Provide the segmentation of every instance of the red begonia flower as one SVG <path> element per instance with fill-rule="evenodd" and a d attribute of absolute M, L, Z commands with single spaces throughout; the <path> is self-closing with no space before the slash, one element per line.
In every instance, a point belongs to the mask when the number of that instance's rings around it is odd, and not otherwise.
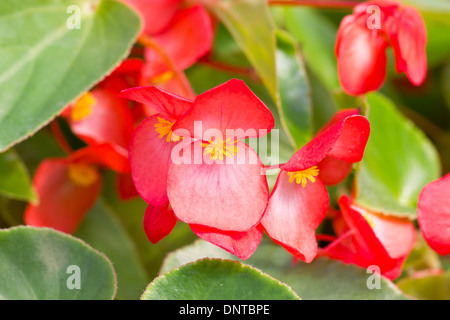
<path fill-rule="evenodd" d="M 395 279 L 400 275 L 403 264 L 407 256 L 411 251 L 415 243 L 416 235 L 414 226 L 410 220 L 386 216 L 382 214 L 376 213 L 363 208 L 354 203 L 346 196 L 342 196 L 339 200 L 342 216 L 346 224 L 346 228 L 341 225 L 336 231 L 339 237 L 336 241 L 325 247 L 324 254 L 332 258 L 341 260 L 347 263 L 352 263 L 362 267 L 368 267 L 372 265 L 379 267 L 382 274 L 391 279 Z"/>
<path fill-rule="evenodd" d="M 96 88 L 82 95 L 76 102 L 69 106 L 67 111 L 64 114 L 69 123 L 71 129 L 74 134 L 88 144 L 92 145 L 96 144 L 109 143 L 117 147 L 127 150 L 134 130 L 134 120 L 129 108 L 126 100 L 117 97 L 117 93 L 108 89 Z"/>
<path fill-rule="evenodd" d="M 101 188 L 101 180 L 100 169 L 105 167 L 124 172 L 130 171 L 126 155 L 121 156 L 108 144 L 82 148 L 67 158 L 46 159 L 40 164 L 33 179 L 33 185 L 39 197 L 39 204 L 29 204 L 24 215 L 25 224 L 40 227 L 49 227 L 67 233 L 74 233 L 86 214 L 96 201 Z"/>
<path fill-rule="evenodd" d="M 326 215 L 329 204 L 329 198 L 328 193 L 321 179 L 320 168 L 327 170 L 331 168 L 327 164 L 320 166 L 325 161 L 340 161 L 350 163 L 358 162 L 362 159 L 364 150 L 367 142 L 370 130 L 369 122 L 365 117 L 358 115 L 351 115 L 343 118 L 339 113 L 331 122 L 335 124 L 325 126 L 314 139 L 297 151 L 286 164 L 280 166 L 281 170 L 269 199 L 269 203 L 261 222 L 267 234 L 274 240 L 299 259 L 308 262 L 312 261 L 317 253 L 317 242 L 315 236 L 315 231 Z M 332 174 L 326 173 L 325 178 L 329 178 Z M 332 165 L 331 169 L 336 169 L 336 165 Z M 348 173 L 346 166 L 344 173 Z"/>
<path fill-rule="evenodd" d="M 168 202 L 161 206 L 149 205 L 146 210 L 144 217 L 143 223 L 145 232 L 149 240 L 154 244 L 158 242 L 166 236 L 172 231 L 176 224 L 177 220 L 169 203 Z"/>
<path fill-rule="evenodd" d="M 186 69 L 196 62 L 199 58 L 207 53 L 211 49 L 213 38 L 213 31 L 209 15 L 202 6 L 198 5 L 185 9 L 179 10 L 172 19 L 168 28 L 163 32 L 152 36 L 153 41 L 160 47 L 164 49 L 164 53 L 168 56 L 177 69 L 181 71 Z M 165 60 L 161 53 L 151 47 L 145 49 L 144 57 L 146 62 L 143 71 L 143 77 L 148 79 L 161 74 L 172 71 Z"/>
<path fill-rule="evenodd" d="M 262 173 L 263 165 L 257 153 L 239 139 L 264 135 L 274 127 L 274 119 L 270 111 L 256 95 L 240 80 L 233 79 L 198 96 L 186 116 L 175 123 L 173 129 L 181 129 L 196 140 L 184 145 L 183 154 L 191 154 L 179 163 L 172 163 L 170 167 L 167 186 L 168 197 L 178 219 L 189 224 L 196 224 L 225 231 L 233 231 L 240 232 L 247 231 L 258 224 L 267 205 L 268 189 L 266 178 Z"/>
<path fill-rule="evenodd" d="M 448 174 L 443 177 L 426 185 L 419 195 L 417 216 L 419 225 L 422 233 L 425 239 L 432 249 L 442 255 L 450 254 L 450 174 Z"/>
<path fill-rule="evenodd" d="M 193 102 L 165 91 L 153 86 L 126 89 L 119 96 L 144 104 L 153 110 L 156 113 L 142 121 L 136 129 L 130 143 L 129 151 L 129 155 L 132 177 L 137 190 L 143 199 L 148 203 L 157 206 L 162 206 L 168 202 L 167 191 L 167 176 L 171 160 L 171 155 L 173 147 L 178 144 L 178 139 L 173 134 L 172 128 L 179 118 L 185 114 L 191 106 Z"/>
<path fill-rule="evenodd" d="M 338 31 L 335 49 L 338 62 L 338 73 L 344 91 L 353 95 L 363 94 L 380 88 L 386 76 L 387 59 L 386 52 L 387 47 L 392 46 L 394 53 L 396 71 L 405 73 L 409 80 L 415 85 L 419 85 L 425 80 L 427 65 L 425 48 L 427 38 L 425 24 L 420 14 L 415 8 L 390 1 L 368 1 L 355 6 L 353 14 L 345 17 L 342 21 Z M 366 11 L 372 6 L 379 9 L 379 14 Z M 371 25 L 373 20 L 379 25 Z"/>
<path fill-rule="evenodd" d="M 149 34 L 157 34 L 161 32 L 168 27 L 173 17 L 178 10 L 182 0 L 119 0 L 131 6 L 140 16 L 144 24 L 142 32 Z"/>
<path fill-rule="evenodd" d="M 230 231 L 224 231 L 199 225 L 190 225 L 192 231 L 199 237 L 211 243 L 220 247 L 241 259 L 244 260 L 248 259 L 257 249 L 263 237 L 263 229 L 259 223 L 258 225 L 247 231 L 242 232 Z"/>

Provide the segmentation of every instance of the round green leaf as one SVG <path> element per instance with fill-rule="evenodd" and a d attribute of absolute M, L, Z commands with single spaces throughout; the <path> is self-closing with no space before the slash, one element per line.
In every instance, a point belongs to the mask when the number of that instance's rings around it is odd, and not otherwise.
<path fill-rule="evenodd" d="M 92 300 L 113 299 L 116 291 L 116 279 L 112 265 L 108 259 L 102 254 L 75 237 L 47 228 L 36 228 L 24 226 L 0 230 L 0 299 L 23 300 Z"/>
<path fill-rule="evenodd" d="M 0 5 L 0 151 L 6 149 L 34 133 L 61 112 L 63 108 L 102 79 L 126 57 L 139 32 L 141 23 L 137 14 L 122 3 L 106 0 L 1 0 Z"/>
<path fill-rule="evenodd" d="M 172 270 L 156 278 L 147 288 L 141 298 L 144 300 L 298 300 L 299 298 L 289 287 L 259 270 L 235 261 L 205 258 L 192 263 L 187 264 Z"/>

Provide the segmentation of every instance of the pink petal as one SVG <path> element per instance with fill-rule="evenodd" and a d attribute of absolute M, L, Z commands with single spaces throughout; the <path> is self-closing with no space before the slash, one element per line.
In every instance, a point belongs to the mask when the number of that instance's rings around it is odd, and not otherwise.
<path fill-rule="evenodd" d="M 290 183 L 287 171 L 281 170 L 274 188 L 270 197 L 266 211 L 261 221 L 262 224 L 269 237 L 281 245 L 302 261 L 309 262 L 315 258 L 317 253 L 317 243 L 315 235 L 316 229 L 326 216 L 329 204 L 329 198 L 327 190 L 321 181 L 317 179 L 314 183 L 310 182 L 306 183 L 305 187 L 295 182 Z"/>
<path fill-rule="evenodd" d="M 259 225 L 250 229 L 250 230 L 244 232 L 224 231 L 199 225 L 190 225 L 193 232 L 199 237 L 211 243 L 220 247 L 241 259 L 244 260 L 248 259 L 256 250 L 262 239 L 263 233 L 262 229 Z"/>
<path fill-rule="evenodd" d="M 177 220 L 169 203 L 167 203 L 161 206 L 149 205 L 146 210 L 143 223 L 145 232 L 148 238 L 153 244 L 157 243 L 165 237 L 170 234 L 177 222 Z"/>
<path fill-rule="evenodd" d="M 265 105 L 247 86 L 242 80 L 233 79 L 225 83 L 201 94 L 197 96 L 193 104 L 191 111 L 182 119 L 178 121 L 174 128 L 183 128 L 189 131 L 192 137 L 199 139 L 204 139 L 205 131 L 210 130 L 217 130 L 225 136 L 228 129 L 230 133 L 229 138 L 241 139 L 246 137 L 253 138 L 262 136 L 269 132 L 274 126 L 274 119 L 272 113 Z M 201 119 L 200 126 L 195 124 Z"/>
<path fill-rule="evenodd" d="M 432 249 L 442 255 L 450 254 L 450 174 L 448 174 L 443 177 L 428 184 L 424 187 L 419 196 L 417 215 L 420 228 L 425 239 Z"/>
<path fill-rule="evenodd" d="M 168 200 L 167 193 L 167 175 L 171 161 L 171 153 L 173 148 L 178 142 L 167 142 L 165 137 L 159 138 L 159 134 L 155 129 L 154 125 L 158 123 L 157 116 L 151 116 L 141 122 L 137 128 L 130 144 L 129 153 L 129 159 L 131 168 L 131 172 L 134 183 L 137 190 L 141 196 L 147 203 L 160 206 L 165 204 Z"/>
<path fill-rule="evenodd" d="M 195 159 L 195 149 L 200 146 L 200 142 L 195 141 L 185 149 L 192 148 L 190 163 L 172 164 L 169 170 L 167 189 L 170 202 L 178 219 L 189 224 L 198 224 L 224 231 L 246 231 L 258 224 L 266 208 L 269 192 L 266 177 L 261 174 L 263 166 L 257 154 L 248 146 L 240 141 L 236 144 L 239 150 L 235 156 L 227 163 L 218 161 L 206 163 L 204 158 Z M 246 161 L 239 162 L 236 160 L 243 159 Z"/>

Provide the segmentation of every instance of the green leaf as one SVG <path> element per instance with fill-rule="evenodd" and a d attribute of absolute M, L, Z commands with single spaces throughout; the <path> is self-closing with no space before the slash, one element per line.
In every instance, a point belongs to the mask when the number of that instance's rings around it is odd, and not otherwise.
<path fill-rule="evenodd" d="M 409 298 L 401 292 L 392 282 L 385 278 L 380 276 L 378 287 L 375 278 L 369 278 L 378 276 L 369 272 L 362 268 L 349 264 L 345 264 L 339 261 L 323 258 L 319 258 L 308 264 L 302 262 L 298 263 L 277 278 L 286 283 L 305 300 L 391 300 L 406 300 Z"/>
<path fill-rule="evenodd" d="M 6 197 L 18 200 L 30 201 L 36 203 L 38 199 L 31 182 L 27 169 L 17 154 L 14 150 L 10 150 L 0 154 L 0 194 Z"/>
<path fill-rule="evenodd" d="M 418 299 L 425 300 L 450 300 L 450 272 L 446 272 L 441 274 L 410 278 L 405 278 L 397 282 L 397 284 L 402 291 L 411 296 Z"/>
<path fill-rule="evenodd" d="M 106 254 L 113 264 L 117 275 L 118 288 L 116 298 L 120 300 L 134 299 L 138 299 L 148 283 L 149 279 L 139 257 L 135 246 L 120 221 L 106 204 L 100 198 L 84 219 L 82 224 L 74 235 L 79 238 L 85 241 L 94 248 Z"/>
<path fill-rule="evenodd" d="M 290 286 L 302 299 L 323 300 L 374 300 L 408 299 L 391 281 L 383 277 L 379 277 L 379 286 L 370 290 L 367 283 L 372 281 L 373 274 L 368 272 L 364 269 L 351 264 L 347 264 L 326 258 L 319 258 L 308 264 L 302 262 L 292 263 L 293 257 L 284 248 L 264 240 L 256 251 L 248 260 L 242 261 L 224 250 L 203 240 L 198 240 L 191 244 L 179 249 L 167 255 L 161 270 L 162 274 L 171 270 L 176 270 L 181 266 L 205 257 L 236 260 L 258 269 L 267 274 Z"/>
<path fill-rule="evenodd" d="M 140 18 L 130 9 L 120 2 L 104 0 L 2 0 L 0 6 L 0 152 L 33 134 L 57 115 L 71 102 L 98 82 L 125 58 L 140 29 Z M 75 13 L 67 13 L 69 7 L 75 5 L 81 9 L 80 29 L 72 29 L 68 27 Z"/>
<path fill-rule="evenodd" d="M 428 183 L 438 178 L 440 174 L 440 165 L 438 155 L 434 147 L 424 134 L 411 121 L 407 119 L 398 111 L 393 103 L 384 96 L 377 94 L 371 94 L 366 97 L 369 108 L 368 117 L 371 127 L 371 133 L 365 151 L 363 160 L 359 163 L 356 174 L 355 192 L 356 202 L 370 209 L 381 213 L 414 219 L 416 215 L 416 209 L 418 196 L 423 187 Z"/>
<path fill-rule="evenodd" d="M 275 39 L 275 26 L 273 21 L 266 1 L 256 0 L 236 0 L 232 1 L 228 0 L 202 0 L 205 6 L 218 17 L 218 18 L 226 27 L 259 75 L 274 101 L 277 101 L 277 87 L 275 59 L 275 52 L 276 48 Z"/>
<path fill-rule="evenodd" d="M 113 299 L 116 291 L 116 281 L 112 263 L 102 254 L 75 237 L 47 228 L 37 228 L 20 226 L 8 229 L 0 230 L 0 299 L 23 300 L 94 300 Z"/>
<path fill-rule="evenodd" d="M 147 288 L 142 296 L 142 300 L 298 300 L 299 298 L 288 286 L 254 268 L 235 261 L 205 258 L 182 266 L 180 268 L 174 269 L 156 278 Z"/>
<path fill-rule="evenodd" d="M 287 132 L 293 141 L 293 145 L 299 148 L 308 142 L 311 138 L 313 134 L 312 121 L 312 107 L 311 94 L 303 60 L 294 40 L 288 33 L 279 31 L 277 33 L 277 44 L 276 59 L 280 101 L 280 118 Z"/>
<path fill-rule="evenodd" d="M 285 8 L 285 22 L 287 30 L 297 39 L 301 46 L 306 63 L 312 71 L 329 90 L 340 88 L 340 84 L 337 72 L 337 65 L 336 58 L 334 54 L 334 50 L 337 28 L 326 18 L 322 14 L 316 10 L 311 8 L 289 6 Z"/>

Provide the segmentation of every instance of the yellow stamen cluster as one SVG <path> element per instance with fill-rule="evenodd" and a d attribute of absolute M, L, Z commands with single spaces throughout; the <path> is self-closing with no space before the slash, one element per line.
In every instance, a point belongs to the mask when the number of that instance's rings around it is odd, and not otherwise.
<path fill-rule="evenodd" d="M 315 166 L 305 170 L 293 172 L 288 172 L 289 178 L 289 182 L 291 183 L 295 180 L 297 184 L 302 184 L 302 187 L 305 187 L 307 180 L 311 181 L 313 183 L 316 181 L 315 176 L 316 178 L 319 174 L 319 169 Z"/>
<path fill-rule="evenodd" d="M 96 167 L 91 165 L 83 164 L 73 163 L 68 165 L 68 174 L 71 181 L 76 185 L 82 187 L 88 187 L 94 183 L 100 178 L 99 173 Z"/>
<path fill-rule="evenodd" d="M 231 142 L 229 138 L 225 141 L 220 138 L 216 138 L 215 141 L 208 141 L 208 143 L 202 143 L 202 146 L 205 147 L 203 155 L 210 154 L 211 160 L 218 160 L 216 159 L 222 160 L 224 159 L 224 155 L 230 159 L 238 153 L 239 149 L 235 144 L 237 140 Z"/>
<path fill-rule="evenodd" d="M 158 123 L 154 125 L 156 132 L 159 133 L 159 138 L 164 138 L 162 137 L 166 136 L 166 142 L 174 141 L 178 141 L 182 138 L 172 133 L 172 128 L 175 123 L 160 117 L 157 117 Z"/>
<path fill-rule="evenodd" d="M 87 92 L 81 96 L 75 103 L 72 107 L 71 110 L 71 119 L 74 121 L 79 121 L 85 118 L 91 114 L 92 113 L 92 109 L 96 102 L 95 98 L 93 96 L 90 92 Z"/>

